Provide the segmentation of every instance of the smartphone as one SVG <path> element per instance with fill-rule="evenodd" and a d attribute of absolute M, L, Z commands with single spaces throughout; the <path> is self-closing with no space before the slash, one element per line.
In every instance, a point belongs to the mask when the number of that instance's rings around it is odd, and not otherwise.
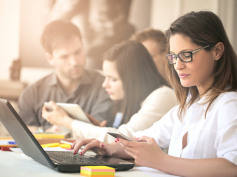
<path fill-rule="evenodd" d="M 133 141 L 135 142 L 136 141 L 126 136 L 121 133 L 117 132 L 112 132 L 108 131 L 107 133 L 115 138 L 124 139 L 124 140 Z"/>

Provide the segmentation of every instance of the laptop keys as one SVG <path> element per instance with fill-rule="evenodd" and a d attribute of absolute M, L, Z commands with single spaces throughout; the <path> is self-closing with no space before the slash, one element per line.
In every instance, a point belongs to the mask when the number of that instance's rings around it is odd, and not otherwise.
<path fill-rule="evenodd" d="M 71 152 L 52 151 L 51 151 L 47 151 L 48 156 L 49 156 L 54 163 L 55 164 L 106 164 L 102 161 L 101 161 L 94 157 L 86 156 L 87 155 L 80 156 L 79 154 L 73 155 L 73 153 Z"/>

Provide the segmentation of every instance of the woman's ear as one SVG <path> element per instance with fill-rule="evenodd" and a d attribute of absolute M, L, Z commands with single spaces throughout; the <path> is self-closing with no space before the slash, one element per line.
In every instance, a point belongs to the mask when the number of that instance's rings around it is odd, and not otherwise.
<path fill-rule="evenodd" d="M 220 59 L 222 56 L 224 52 L 225 48 L 223 43 L 222 42 L 218 42 L 214 47 L 213 49 L 214 51 L 214 58 L 216 61 Z"/>
<path fill-rule="evenodd" d="M 54 61 L 53 57 L 50 53 L 46 52 L 48 53 L 45 53 L 45 56 L 48 62 L 51 66 L 54 66 Z"/>

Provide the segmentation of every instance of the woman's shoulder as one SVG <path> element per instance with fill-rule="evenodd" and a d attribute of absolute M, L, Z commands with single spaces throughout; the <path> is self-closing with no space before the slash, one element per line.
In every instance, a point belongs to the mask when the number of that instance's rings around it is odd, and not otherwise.
<path fill-rule="evenodd" d="M 175 95 L 175 93 L 173 89 L 169 87 L 165 86 L 161 86 L 163 87 L 158 88 L 151 93 L 150 95 L 166 94 L 170 94 Z"/>
<path fill-rule="evenodd" d="M 233 100 L 237 101 L 237 91 L 229 91 L 231 92 L 227 92 L 221 93 L 219 96 L 219 100 L 218 98 L 219 102 L 221 99 L 222 104 L 224 102 L 228 102 L 232 100 L 235 101 Z"/>
<path fill-rule="evenodd" d="M 211 110 L 215 108 L 216 111 L 216 109 L 220 111 L 225 110 L 230 110 L 228 109 L 232 106 L 236 107 L 237 103 L 237 92 L 233 91 L 229 91 L 231 92 L 225 92 L 220 94 L 213 102 L 210 107 Z"/>
<path fill-rule="evenodd" d="M 175 103 L 176 106 L 178 103 L 174 90 L 166 86 L 162 86 L 164 87 L 161 87 L 155 90 L 151 93 L 148 96 L 144 101 L 143 103 L 152 102 L 158 102 L 159 100 L 165 102 L 163 101 L 168 101 L 168 100 Z"/>

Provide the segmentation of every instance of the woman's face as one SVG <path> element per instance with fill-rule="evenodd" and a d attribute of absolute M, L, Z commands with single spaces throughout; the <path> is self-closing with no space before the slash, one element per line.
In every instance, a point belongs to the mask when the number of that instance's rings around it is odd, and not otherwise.
<path fill-rule="evenodd" d="M 121 100 L 125 97 L 124 96 L 123 84 L 118 74 L 116 67 L 116 63 L 114 62 L 108 61 L 104 61 L 103 64 L 103 72 L 105 76 L 105 79 L 102 85 L 102 86 L 107 92 L 112 100 Z"/>
<path fill-rule="evenodd" d="M 182 86 L 186 87 L 197 86 L 198 89 L 200 94 L 202 93 L 213 84 L 213 76 L 215 64 L 215 58 L 213 54 L 213 51 L 207 51 L 203 49 L 199 51 L 195 53 L 193 53 L 193 61 L 186 63 L 181 62 L 179 58 L 176 63 L 175 65 L 174 63 L 174 68 L 179 76 Z M 178 54 L 181 52 L 188 51 L 192 51 L 202 47 L 203 46 L 198 46 L 193 43 L 192 43 L 190 38 L 181 34 L 176 34 L 170 37 L 170 53 L 173 54 Z"/>

